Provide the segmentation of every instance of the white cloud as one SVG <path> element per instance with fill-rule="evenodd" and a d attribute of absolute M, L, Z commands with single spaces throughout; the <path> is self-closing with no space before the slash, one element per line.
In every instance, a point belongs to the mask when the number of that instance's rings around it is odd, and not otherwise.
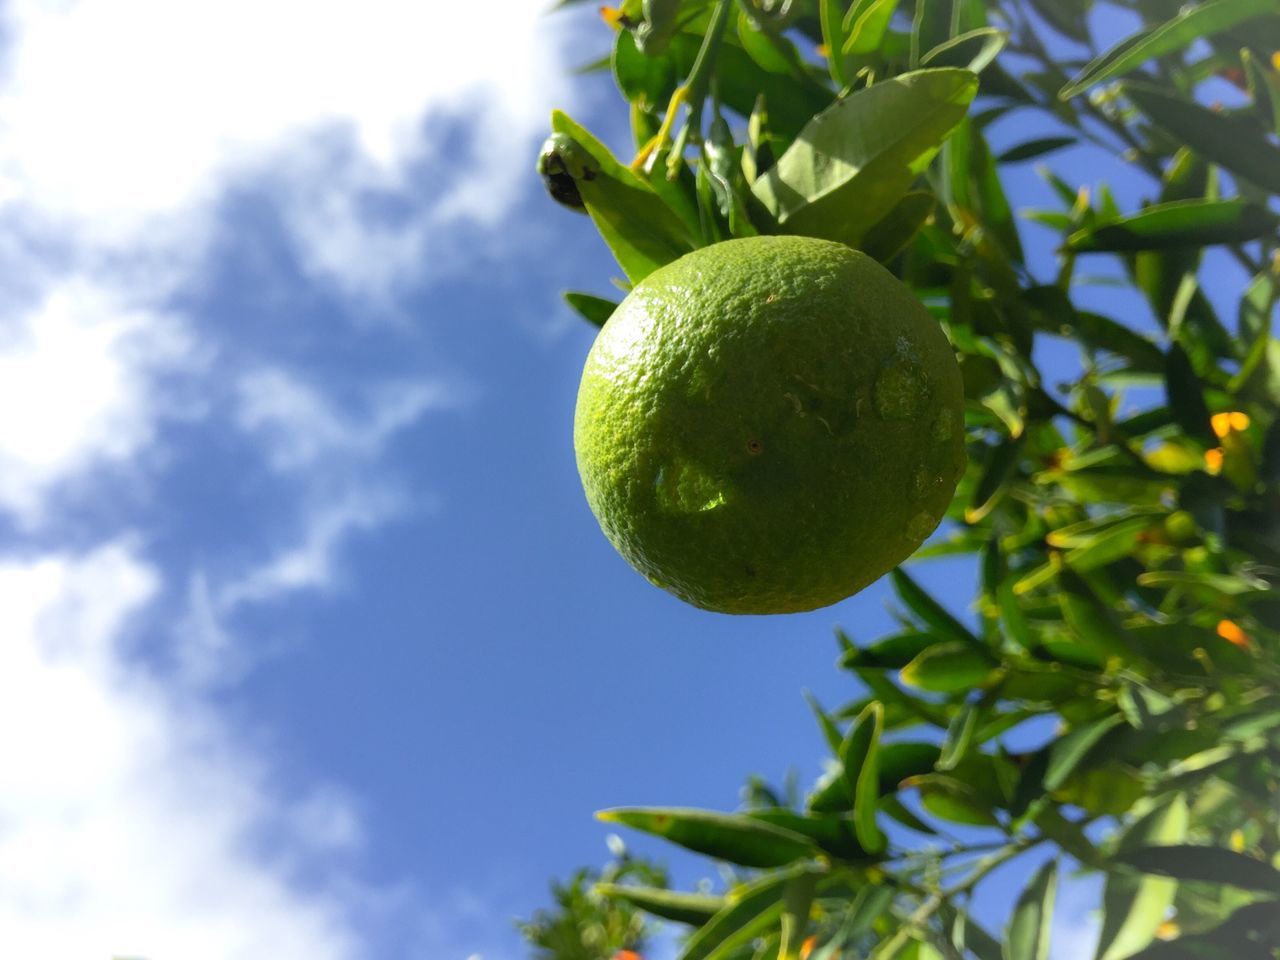
<path fill-rule="evenodd" d="M 175 3 L 170 0 L 15 0 L 6 9 L 7 68 L 0 94 L 0 194 L 23 213 L 74 232 L 88 243 L 137 248 L 200 247 L 207 241 L 225 188 L 270 173 L 307 264 L 359 289 L 396 279 L 385 267 L 415 273 L 428 263 L 431 226 L 459 219 L 492 223 L 509 207 L 521 182 L 531 177 L 530 139 L 544 128 L 549 105 L 566 101 L 567 78 L 560 50 L 570 41 L 565 20 L 548 21 L 542 4 L 518 0 L 490 3 L 481 17 L 467 5 L 370 0 L 362 3 L 313 3 L 306 0 L 231 0 Z M 397 230 L 364 208 L 369 197 L 410 199 L 415 208 Z M 424 189 L 409 182 L 425 169 L 431 171 Z"/>
<path fill-rule="evenodd" d="M 0 942 L 16 956 L 39 958 L 101 957 L 116 954 L 192 960 L 256 960 L 261 957 L 336 960 L 359 956 L 358 935 L 345 910 L 325 889 L 325 856 L 359 843 L 359 826 L 341 796 L 324 790 L 291 803 L 273 792 L 259 760 L 236 748 L 232 732 L 186 691 L 168 691 L 126 658 L 130 620 L 147 607 L 159 588 L 159 579 L 128 544 L 115 543 L 81 555 L 56 554 L 0 567 L 0 781 Z M 303 868 L 312 876 L 305 894 L 298 877 Z M 267 834 L 275 840 L 270 856 L 260 851 Z"/>
<path fill-rule="evenodd" d="M 394 434 L 416 422 L 426 411 L 457 403 L 461 396 L 457 390 L 448 390 L 440 383 L 418 381 L 383 383 L 375 387 L 363 416 L 346 414 L 321 392 L 281 368 L 261 368 L 244 375 L 237 386 L 237 425 L 262 440 L 272 465 L 280 471 L 311 467 L 324 457 L 366 458 L 378 455 Z"/>
<path fill-rule="evenodd" d="M 44 496 L 53 486 L 105 465 L 125 463 L 151 441 L 164 406 L 157 381 L 161 374 L 181 364 L 190 368 L 199 361 L 181 325 L 149 309 L 123 302 L 116 292 L 79 279 L 62 285 L 11 324 L 0 323 L 0 504 L 34 524 L 41 518 Z"/>

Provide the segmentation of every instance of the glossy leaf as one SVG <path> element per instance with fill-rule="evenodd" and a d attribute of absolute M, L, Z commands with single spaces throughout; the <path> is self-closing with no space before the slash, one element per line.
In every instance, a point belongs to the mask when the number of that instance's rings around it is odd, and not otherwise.
<path fill-rule="evenodd" d="M 976 75 L 964 70 L 940 69 L 914 72 L 878 83 L 837 102 L 812 120 L 774 166 L 753 185 L 753 192 L 775 218 L 784 232 L 822 237 L 854 245 L 902 199 L 912 182 L 927 165 L 952 129 L 961 121 L 977 89 Z"/>
<path fill-rule="evenodd" d="M 1177 881 L 1152 877 L 1137 878 L 1118 873 L 1109 873 L 1104 887 L 1102 923 L 1096 955 L 1097 960 L 1119 960 L 1141 949 L 1151 942 L 1173 903 Z M 1124 830 L 1119 839 L 1120 850 L 1156 844 L 1178 844 L 1185 838 L 1188 822 L 1188 809 L 1185 797 L 1180 794 L 1149 811 Z"/>
<path fill-rule="evenodd" d="M 985 448 L 982 468 L 978 481 L 974 486 L 964 515 L 967 523 L 974 524 L 986 517 L 1004 495 L 1020 463 L 1026 435 L 1016 437 L 1000 439 L 996 444 Z"/>
<path fill-rule="evenodd" d="M 603 896 L 624 900 L 636 907 L 655 916 L 694 926 L 702 926 L 727 905 L 721 896 L 681 892 L 658 888 L 622 884 L 600 883 L 594 889 Z"/>
<path fill-rule="evenodd" d="M 1280 894 L 1280 871 L 1261 861 L 1229 849 L 1208 846 L 1177 844 L 1141 846 L 1117 851 L 1112 858 L 1113 862 L 1130 867 L 1140 872 L 1182 880 L 1225 885 L 1274 894 Z"/>
<path fill-rule="evenodd" d="M 1049 751 L 1049 759 L 1042 783 L 1046 789 L 1053 790 L 1061 786 L 1098 746 L 1105 736 L 1125 721 L 1121 715 L 1114 714 L 1101 720 L 1076 728 L 1054 742 Z"/>
<path fill-rule="evenodd" d="M 637 282 L 659 267 L 692 250 L 692 243 L 681 221 L 636 174 L 620 164 L 596 138 L 561 111 L 553 111 L 552 130 L 565 136 L 586 155 L 583 174 L 573 179 L 588 213 L 631 282 Z"/>
<path fill-rule="evenodd" d="M 686 940 L 677 960 L 715 960 L 728 955 L 736 947 L 751 940 L 761 932 L 776 924 L 783 910 L 783 899 L 788 885 L 794 880 L 812 871 L 805 868 L 793 868 L 788 870 L 770 873 L 752 882 L 731 889 L 726 896 L 726 905 Z"/>
<path fill-rule="evenodd" d="M 1004 946 L 1004 960 L 1048 960 L 1051 943 L 1052 916 L 1056 892 L 1057 878 L 1057 861 L 1049 861 L 1036 872 L 1017 901 L 1006 931 Z"/>
<path fill-rule="evenodd" d="M 1001 164 L 1008 164 L 1025 162 L 1073 145 L 1078 142 L 1077 138 L 1072 136 L 1052 136 L 1030 140 L 1008 149 L 997 156 L 997 161 Z"/>
<path fill-rule="evenodd" d="M 893 14 L 897 7 L 899 0 L 858 0 L 851 7 L 845 21 L 847 28 L 847 35 L 841 49 L 844 54 L 866 57 L 880 49 Z"/>
<path fill-rule="evenodd" d="M 879 745 L 884 719 L 883 705 L 874 700 L 854 722 L 840 748 L 840 758 L 846 780 L 852 792 L 854 823 L 858 839 L 864 849 L 871 852 L 877 852 L 884 848 L 885 840 L 876 823 L 875 815 L 879 789 Z"/>
<path fill-rule="evenodd" d="M 751 867 L 777 867 L 811 856 L 815 851 L 815 845 L 806 837 L 743 815 L 684 808 L 619 808 L 599 812 L 596 817 L 605 822 L 616 823 L 658 836 L 685 848 L 718 859 Z"/>
<path fill-rule="evenodd" d="M 749 810 L 747 816 L 809 838 L 825 853 L 848 861 L 862 861 L 873 857 L 858 840 L 853 820 L 845 816 L 832 816 L 812 813 L 803 815 L 784 808 Z"/>
<path fill-rule="evenodd" d="M 935 47 L 923 56 L 920 66 L 941 67 L 961 67 L 978 74 L 994 60 L 1008 42 L 1008 33 L 995 27 L 983 27 L 959 35 Z"/>
<path fill-rule="evenodd" d="M 618 305 L 617 302 L 586 293 L 575 291 L 566 291 L 562 295 L 566 303 L 587 321 L 599 327 L 606 322 Z"/>
<path fill-rule="evenodd" d="M 1135 214 L 1096 224 L 1072 234 L 1067 241 L 1067 248 L 1075 252 L 1106 252 L 1165 249 L 1245 242 L 1273 234 L 1280 219 L 1263 207 L 1240 200 L 1184 200 L 1153 205 Z"/>
<path fill-rule="evenodd" d="M 999 821 L 990 807 L 972 786 L 957 777 L 939 773 L 910 777 L 906 785 L 919 791 L 921 804 L 927 812 L 944 821 L 971 826 L 997 826 Z"/>
<path fill-rule="evenodd" d="M 899 567 L 891 570 L 891 577 L 895 591 L 906 606 L 923 624 L 929 628 L 936 639 L 980 646 L 980 641 L 912 578 Z"/>
<path fill-rule="evenodd" d="M 1253 126 L 1237 118 L 1215 112 L 1183 98 L 1147 84 L 1127 83 L 1123 91 L 1150 119 L 1180 142 L 1185 143 L 1202 156 L 1274 193 L 1280 193 L 1280 150 L 1274 146 Z"/>
<path fill-rule="evenodd" d="M 948 728 L 936 769 L 943 771 L 951 770 L 962 760 L 972 744 L 980 712 L 979 707 L 975 704 L 965 703 L 957 713 Z"/>
<path fill-rule="evenodd" d="M 986 683 L 996 672 L 996 664 L 988 653 L 968 642 L 947 642 L 929 648 L 912 660 L 901 672 L 902 681 L 919 689 L 943 693 L 950 693 L 978 687 Z"/>
<path fill-rule="evenodd" d="M 1274 0 L 1214 0 L 1187 10 L 1153 30 L 1130 36 L 1088 64 L 1058 95 L 1063 99 L 1068 99 L 1101 82 L 1131 72 L 1150 60 L 1180 51 L 1195 41 L 1226 30 L 1250 19 L 1275 13 Z"/>

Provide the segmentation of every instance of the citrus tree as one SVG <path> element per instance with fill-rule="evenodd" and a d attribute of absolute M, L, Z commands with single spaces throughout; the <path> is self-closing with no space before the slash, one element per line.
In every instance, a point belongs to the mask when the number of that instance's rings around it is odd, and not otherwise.
<path fill-rule="evenodd" d="M 1271 332 L 1280 286 L 1280 6 L 1265 0 L 739 0 L 628 0 L 603 12 L 614 47 L 594 68 L 612 71 L 628 109 L 636 153 L 618 158 L 576 121 L 558 111 L 538 165 L 553 199 L 590 216 L 631 289 L 697 250 L 761 235 L 807 236 L 862 251 L 906 285 L 947 336 L 963 381 L 964 467 L 940 530 L 912 558 L 971 555 L 981 586 L 965 616 L 953 615 L 900 567 L 887 571 L 900 604 L 900 630 L 866 643 L 840 636 L 841 663 L 865 693 L 847 704 L 811 706 L 831 752 L 827 775 L 794 802 L 760 791 L 738 812 L 620 807 L 599 816 L 733 866 L 735 881 L 718 893 L 668 891 L 663 884 L 608 883 L 597 895 L 685 926 L 680 960 L 894 959 L 1045 960 L 1056 891 L 1065 870 L 1101 875 L 1097 960 L 1280 957 L 1280 341 Z M 1083 177 L 1043 172 L 1058 205 L 1014 215 L 1001 171 L 1082 143 L 1090 149 Z M 1040 865 L 998 929 L 971 917 L 973 892 L 996 867 L 1027 855 Z M 1108 258 L 1149 308 L 1150 325 L 1091 308 L 1089 265 Z M 1047 383 L 1036 360 L 1048 340 L 1078 346 L 1076 369 Z M 986 135 L 1014 112 L 1045 132 L 993 151 Z M 607 334 L 615 301 L 574 291 L 567 302 Z M 1107 166 L 1146 179 L 1141 198 L 1099 185 Z M 1055 235 L 1052 268 L 1032 264 L 1030 231 Z M 1035 750 L 1012 752 L 1005 738 L 1014 727 L 1044 732 Z M 1114 22 L 1132 32 L 1100 51 L 1094 33 Z M 770 354 L 762 352 L 755 373 L 769 377 Z"/>

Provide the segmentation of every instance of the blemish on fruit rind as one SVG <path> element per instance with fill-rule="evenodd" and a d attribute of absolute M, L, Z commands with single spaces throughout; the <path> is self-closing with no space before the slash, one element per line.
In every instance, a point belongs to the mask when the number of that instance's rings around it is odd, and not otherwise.
<path fill-rule="evenodd" d="M 907 535 L 914 541 L 923 542 L 932 532 L 936 525 L 935 519 L 929 514 L 925 512 L 920 512 L 914 516 L 907 526 Z"/>
<path fill-rule="evenodd" d="M 943 407 L 939 411 L 931 426 L 931 434 L 934 440 L 941 442 L 949 440 L 952 436 L 954 415 L 950 407 Z"/>

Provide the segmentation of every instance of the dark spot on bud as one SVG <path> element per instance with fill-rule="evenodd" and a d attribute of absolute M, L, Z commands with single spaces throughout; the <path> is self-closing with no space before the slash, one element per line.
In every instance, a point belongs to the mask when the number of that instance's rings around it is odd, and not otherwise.
<path fill-rule="evenodd" d="M 746 447 L 748 452 L 753 455 L 757 455 L 763 452 L 763 444 L 758 438 L 752 438 L 747 441 Z"/>

